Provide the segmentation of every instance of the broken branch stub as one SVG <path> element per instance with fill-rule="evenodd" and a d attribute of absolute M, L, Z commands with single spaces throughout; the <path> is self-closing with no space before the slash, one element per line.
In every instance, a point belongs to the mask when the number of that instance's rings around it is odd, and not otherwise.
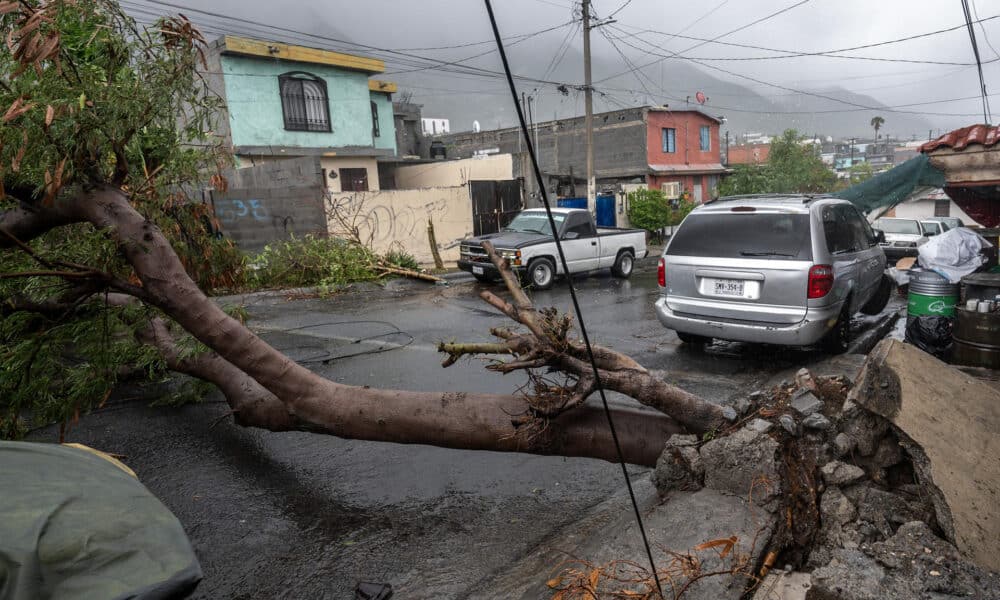
<path fill-rule="evenodd" d="M 509 318 L 527 328 L 529 332 L 520 334 L 494 327 L 490 333 L 501 341 L 495 344 L 440 344 L 438 350 L 449 355 L 442 364 L 446 368 L 465 355 L 511 355 L 513 360 L 487 365 L 487 369 L 503 373 L 524 370 L 531 376 L 534 369 L 546 369 L 567 375 L 573 382 L 559 390 L 540 393 L 536 384 L 534 394 L 527 394 L 527 400 L 536 418 L 551 418 L 581 405 L 598 387 L 585 343 L 571 338 L 572 318 L 554 308 L 536 309 L 507 260 L 499 255 L 488 240 L 483 246 L 510 293 L 513 301 L 508 301 L 489 291 L 482 291 L 479 297 Z M 733 411 L 711 403 L 654 377 L 631 357 L 601 346 L 591 345 L 600 380 L 605 389 L 620 392 L 664 413 L 681 423 L 688 431 L 702 433 L 720 428 L 735 419 Z"/>

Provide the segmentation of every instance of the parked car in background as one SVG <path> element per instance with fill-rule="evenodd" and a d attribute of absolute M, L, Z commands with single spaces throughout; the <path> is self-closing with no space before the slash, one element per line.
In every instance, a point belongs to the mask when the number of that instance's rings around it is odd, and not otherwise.
<path fill-rule="evenodd" d="M 934 221 L 927 221 L 923 220 L 920 222 L 924 235 L 927 237 L 938 235 L 945 232 L 948 228 L 943 223 Z"/>
<path fill-rule="evenodd" d="M 663 254 L 659 264 L 660 296 L 654 304 L 661 324 L 676 331 L 683 343 L 703 343 L 713 338 L 795 346 L 822 344 L 833 352 L 846 352 L 850 339 L 850 318 L 859 310 L 873 315 L 884 309 L 892 290 L 892 281 L 884 274 L 886 259 L 880 247 L 881 233 L 874 230 L 851 203 L 826 196 L 768 195 L 723 198 L 695 209 L 681 224 Z"/>
<path fill-rule="evenodd" d="M 548 218 L 545 209 L 531 209 L 520 212 L 501 232 L 462 240 L 460 247 L 459 268 L 471 273 L 480 281 L 488 281 L 499 277 L 499 273 L 490 260 L 482 246 L 482 241 L 489 240 L 500 255 L 508 259 L 514 272 L 536 289 L 547 289 L 552 286 L 557 275 L 564 275 Z M 583 209 L 558 208 L 551 210 L 571 274 L 609 268 L 615 277 L 627 278 L 632 274 L 635 258 L 645 258 L 647 254 L 645 231 L 637 229 L 597 228 L 592 213 Z"/>
<path fill-rule="evenodd" d="M 905 256 L 918 256 L 918 247 L 928 241 L 919 221 L 915 219 L 893 218 L 879 218 L 871 226 L 884 232 L 885 240 L 880 244 L 888 260 L 897 260 Z"/>
<path fill-rule="evenodd" d="M 964 223 L 960 218 L 954 217 L 928 217 L 921 220 L 924 221 L 929 221 L 941 223 L 945 231 L 956 228 L 965 227 Z"/>

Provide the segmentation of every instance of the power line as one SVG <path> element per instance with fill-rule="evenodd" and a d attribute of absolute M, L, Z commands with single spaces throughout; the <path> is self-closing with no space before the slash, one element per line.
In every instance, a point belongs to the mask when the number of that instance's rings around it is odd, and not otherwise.
<path fill-rule="evenodd" d="M 977 22 L 980 26 L 981 32 L 982 30 L 983 37 L 987 44 L 994 53 L 995 57 L 1000 58 L 1000 53 L 993 46 L 989 38 L 984 24 L 979 18 L 977 8 L 974 0 L 972 0 L 971 5 L 972 10 Z"/>
<path fill-rule="evenodd" d="M 611 19 L 612 18 L 628 6 L 634 0 L 626 0 L 623 5 L 622 5 L 617 9 L 608 15 L 607 19 Z"/>
<path fill-rule="evenodd" d="M 711 65 L 695 59 L 688 59 L 693 63 L 706 68 L 722 72 L 729 75 L 778 89 L 832 101 L 858 108 L 870 110 L 885 110 L 884 108 L 869 106 L 845 100 L 824 94 L 801 90 L 766 81 L 725 69 L 717 66 Z M 621 37 L 615 39 L 635 49 L 650 55 L 659 56 L 663 55 L 638 47 Z"/>
<path fill-rule="evenodd" d="M 705 40 L 671 56 L 675 56 L 685 53 L 709 43 L 714 42 L 722 38 L 746 29 L 780 15 L 793 9 L 809 2 L 811 0 L 800 0 L 800 1 L 779 10 L 775 12 L 732 30 L 726 32 L 708 40 Z M 645 68 L 671 57 L 664 57 L 664 59 L 656 60 L 639 68 Z M 625 73 L 621 73 L 601 80 L 595 83 L 599 83 L 618 76 Z"/>
<path fill-rule="evenodd" d="M 337 38 L 310 33 L 275 25 L 263 25 L 251 20 L 222 14 L 192 7 L 180 5 L 162 0 L 142 0 L 149 3 L 238 22 L 292 34 L 365 49 L 370 52 L 401 57 L 401 62 L 412 61 L 406 66 L 422 66 L 433 65 L 444 71 L 455 69 L 457 65 L 451 65 L 446 61 L 357 42 L 352 42 Z M 456 72 L 485 77 L 504 77 L 503 73 L 488 69 L 466 65 L 461 65 Z M 548 81 L 520 75 L 513 75 L 518 80 L 549 85 L 569 85 L 562 82 Z M 413 60 L 425 61 L 422 63 L 412 63 Z"/>
<path fill-rule="evenodd" d="M 989 105 L 987 97 L 987 93 L 980 54 L 975 34 L 975 30 L 968 0 L 961 0 L 964 14 L 978 71 L 982 98 L 984 123 L 989 125 L 991 118 Z"/>
<path fill-rule="evenodd" d="M 663 59 L 674 58 L 689 60 L 722 61 L 749 61 L 772 60 L 805 57 L 816 57 L 883 62 L 891 62 L 953 66 L 973 66 L 975 63 L 962 63 L 921 59 L 908 59 L 847 55 L 841 53 L 890 45 L 938 35 L 966 28 L 965 23 L 952 27 L 890 40 L 857 46 L 819 51 L 796 51 L 742 43 L 724 42 L 708 39 L 622 25 L 618 28 L 628 28 L 635 31 L 626 33 L 653 45 L 639 36 L 639 34 L 646 33 L 714 43 L 725 46 L 766 51 L 780 54 L 776 56 L 724 57 L 698 57 L 682 56 L 684 51 L 672 53 L 668 56 L 660 55 Z M 999 14 L 975 22 L 981 25 L 985 22 L 1000 18 Z M 644 66 L 650 66 L 662 61 L 655 61 Z M 997 58 L 987 62 L 994 62 L 1000 59 L 1000 53 Z"/>
<path fill-rule="evenodd" d="M 657 589 L 662 599 L 663 591 L 646 533 L 638 503 L 634 493 L 623 454 L 592 347 L 574 285 L 571 278 L 567 278 L 571 298 L 577 318 L 579 327 L 587 352 L 595 383 L 595 387 L 600 396 L 626 485 Z M 531 161 L 552 234 L 564 273 L 569 273 L 565 252 L 558 235 L 551 207 L 534 146 L 531 139 L 523 111 L 518 102 L 516 88 L 490 0 L 484 0 L 494 34 L 508 84 Z"/>

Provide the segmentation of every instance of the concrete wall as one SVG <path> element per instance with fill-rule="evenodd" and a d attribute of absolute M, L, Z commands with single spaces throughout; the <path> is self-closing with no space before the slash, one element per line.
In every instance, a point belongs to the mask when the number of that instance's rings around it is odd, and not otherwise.
<path fill-rule="evenodd" d="M 258 252 L 269 243 L 294 236 L 301 237 L 307 234 L 325 235 L 327 231 L 320 162 L 317 156 L 270 161 L 255 167 L 240 169 L 226 173 L 229 189 L 225 192 L 212 192 L 212 200 L 216 215 L 224 235 L 232 239 L 245 252 Z"/>
<path fill-rule="evenodd" d="M 479 158 L 455 160 L 398 167 L 395 171 L 395 184 L 397 189 L 414 189 L 432 187 L 451 187 L 464 185 L 472 180 L 509 180 L 513 178 L 513 159 L 510 153 Z"/>
<path fill-rule="evenodd" d="M 900 218 L 906 218 L 921 219 L 935 216 L 935 199 L 931 198 L 925 198 L 906 202 L 896 206 L 893 210 L 893 216 Z M 946 197 L 940 199 L 948 199 L 950 203 L 948 216 L 960 218 L 966 226 L 979 226 L 979 224 L 962 210 L 955 202 Z"/>
<path fill-rule="evenodd" d="M 340 193 L 342 190 L 342 178 L 339 173 L 339 169 L 344 168 L 365 168 L 368 173 L 368 181 L 369 191 L 376 191 L 380 189 L 379 174 L 378 165 L 376 159 L 368 157 L 322 157 L 320 160 L 321 167 L 326 170 L 327 178 L 326 184 L 330 193 Z M 335 171 L 338 175 L 335 179 L 328 176 Z"/>
<path fill-rule="evenodd" d="M 428 217 L 433 220 L 437 242 L 442 259 L 453 266 L 459 255 L 458 241 L 472 235 L 472 205 L 467 186 L 409 190 L 385 190 L 377 192 L 359 192 L 338 194 L 332 198 L 332 205 L 340 207 L 341 214 L 349 216 L 359 229 L 364 240 L 370 236 L 375 250 L 379 252 L 389 251 L 395 246 L 400 246 L 415 257 L 421 264 L 434 264 L 427 233 Z M 338 222 L 331 218 L 329 222 L 329 235 L 340 235 Z"/>
<path fill-rule="evenodd" d="M 373 146 L 371 109 L 368 76 L 364 73 L 328 66 L 287 61 L 273 61 L 238 56 L 224 55 L 220 58 L 226 84 L 226 98 L 229 111 L 232 142 L 234 146 L 287 146 L 314 147 Z M 291 71 L 304 71 L 326 81 L 332 132 L 285 131 L 277 76 Z M 387 139 L 391 138 L 391 129 L 386 130 Z M 391 115 L 391 107 L 385 110 Z"/>

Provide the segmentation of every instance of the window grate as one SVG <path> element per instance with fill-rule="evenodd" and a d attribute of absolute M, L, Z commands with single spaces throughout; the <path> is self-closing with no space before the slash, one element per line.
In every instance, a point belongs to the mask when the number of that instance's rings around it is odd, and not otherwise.
<path fill-rule="evenodd" d="M 323 80 L 307 73 L 297 72 L 291 72 L 279 76 L 279 88 L 282 105 L 284 124 L 285 130 L 300 131 L 327 132 L 332 131 L 329 115 L 329 108 L 326 85 Z"/>

